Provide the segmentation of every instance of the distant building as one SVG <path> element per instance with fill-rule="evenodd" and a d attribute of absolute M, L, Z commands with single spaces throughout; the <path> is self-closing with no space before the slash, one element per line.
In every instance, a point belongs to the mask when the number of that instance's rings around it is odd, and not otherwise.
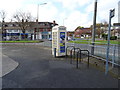
<path fill-rule="evenodd" d="M 74 37 L 78 38 L 82 38 L 91 37 L 92 33 L 90 28 L 78 28 L 80 27 L 76 28 L 74 33 Z"/>
<path fill-rule="evenodd" d="M 112 36 L 117 36 L 118 39 L 120 39 L 120 23 L 114 23 L 113 26 Z"/>
<path fill-rule="evenodd" d="M 120 0 L 118 3 L 118 23 L 120 23 Z"/>
<path fill-rule="evenodd" d="M 72 40 L 74 37 L 74 31 L 68 31 L 67 34 L 67 38 L 68 40 Z"/>
<path fill-rule="evenodd" d="M 53 26 L 57 25 L 59 25 L 55 23 L 55 21 L 53 22 L 25 22 L 24 25 L 26 26 L 22 27 L 20 26 L 23 25 L 22 22 L 6 22 L 0 23 L 1 28 L 0 31 L 2 35 L 2 39 L 5 40 L 23 40 L 25 36 L 27 40 L 34 40 L 47 39 L 51 38 L 52 34 L 51 36 L 52 28 Z M 25 29 L 25 32 L 23 32 L 23 29 Z"/>
<path fill-rule="evenodd" d="M 102 38 L 102 34 L 107 34 L 108 32 L 108 23 L 106 21 L 103 25 L 103 23 L 97 23 L 96 26 L 95 37 L 100 38 Z M 93 27 L 93 25 L 91 25 L 91 30 Z"/>
<path fill-rule="evenodd" d="M 120 0 L 118 3 L 118 23 L 114 23 L 113 26 L 113 30 L 111 32 L 112 36 L 117 36 L 118 39 L 120 39 Z"/>

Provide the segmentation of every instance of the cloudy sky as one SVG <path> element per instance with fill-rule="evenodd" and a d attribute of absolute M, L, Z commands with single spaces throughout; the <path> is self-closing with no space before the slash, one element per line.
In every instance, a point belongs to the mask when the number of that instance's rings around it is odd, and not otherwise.
<path fill-rule="evenodd" d="M 88 27 L 93 24 L 94 6 L 94 1 L 96 0 L 1 0 L 0 5 L 0 11 L 3 10 L 5 10 L 7 12 L 6 21 L 10 21 L 11 20 L 13 15 L 16 11 L 21 10 L 25 12 L 31 12 L 32 16 L 36 18 L 37 16 L 37 8 L 38 4 L 47 3 L 46 5 L 39 5 L 39 21 L 45 21 L 52 22 L 54 20 L 60 25 L 64 25 L 66 26 L 68 31 L 72 31 L 78 26 Z M 118 21 L 118 1 L 120 1 L 120 0 L 98 0 L 97 18 L 97 22 L 100 23 L 106 21 L 108 22 L 109 16 L 109 10 L 115 8 L 115 16 L 112 20 L 112 23 L 117 23 Z M 0 20 L 1 22 L 1 17 Z"/>

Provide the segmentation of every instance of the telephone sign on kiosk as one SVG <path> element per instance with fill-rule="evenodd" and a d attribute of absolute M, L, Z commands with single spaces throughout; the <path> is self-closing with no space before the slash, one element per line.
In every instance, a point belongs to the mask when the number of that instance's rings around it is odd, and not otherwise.
<path fill-rule="evenodd" d="M 54 55 L 56 53 L 56 56 L 65 56 L 66 55 L 66 27 L 65 26 L 56 26 L 52 28 L 52 55 Z M 56 49 L 54 50 L 54 49 Z M 56 51 L 55 50 L 56 50 Z"/>

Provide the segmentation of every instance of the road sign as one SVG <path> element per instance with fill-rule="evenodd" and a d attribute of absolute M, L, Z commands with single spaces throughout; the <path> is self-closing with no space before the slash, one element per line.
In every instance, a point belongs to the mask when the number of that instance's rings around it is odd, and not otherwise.
<path fill-rule="evenodd" d="M 115 15 L 115 9 L 111 10 L 110 11 L 110 18 L 114 17 Z"/>

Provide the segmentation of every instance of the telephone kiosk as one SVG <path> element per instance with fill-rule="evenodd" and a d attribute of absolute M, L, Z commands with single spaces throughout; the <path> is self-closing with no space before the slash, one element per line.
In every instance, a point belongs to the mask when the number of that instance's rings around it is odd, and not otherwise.
<path fill-rule="evenodd" d="M 64 26 L 54 26 L 52 29 L 52 54 L 54 57 L 61 56 L 65 56 L 66 54 L 66 34 L 67 36 L 66 31 L 66 27 Z"/>

